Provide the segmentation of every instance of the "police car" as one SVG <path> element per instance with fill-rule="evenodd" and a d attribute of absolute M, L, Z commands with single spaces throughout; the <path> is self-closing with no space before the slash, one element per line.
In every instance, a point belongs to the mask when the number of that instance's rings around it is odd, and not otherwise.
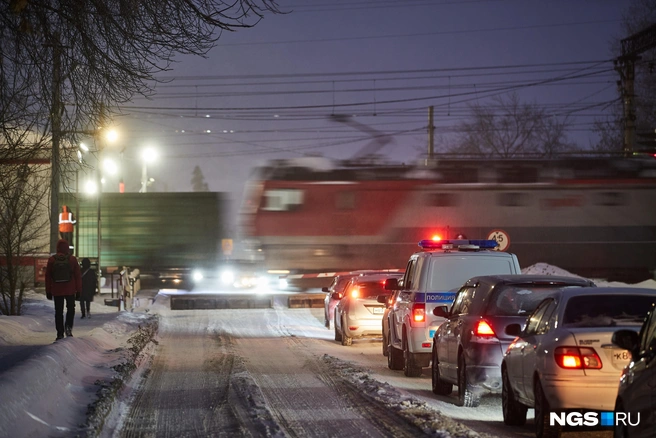
<path fill-rule="evenodd" d="M 475 276 L 499 274 L 521 274 L 517 257 L 513 254 L 494 250 L 498 244 L 493 240 L 436 240 L 420 240 L 419 245 L 422 250 L 410 256 L 402 282 L 391 278 L 386 284 L 386 290 L 400 290 L 399 298 L 387 315 L 390 329 L 388 341 L 388 367 L 393 370 L 403 369 L 407 377 L 419 377 L 422 373 L 422 368 L 430 366 L 433 335 L 445 318 L 433 316 L 433 309 L 437 306 L 450 306 L 454 300 L 456 291 L 470 278 Z"/>

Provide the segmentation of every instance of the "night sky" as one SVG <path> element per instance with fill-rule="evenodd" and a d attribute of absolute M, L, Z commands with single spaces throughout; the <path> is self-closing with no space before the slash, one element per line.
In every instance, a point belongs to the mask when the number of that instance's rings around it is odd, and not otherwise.
<path fill-rule="evenodd" d="M 392 162 L 416 163 L 427 151 L 428 106 L 435 106 L 436 150 L 442 150 L 454 141 L 453 129 L 466 118 L 468 105 L 489 102 L 491 96 L 515 91 L 523 101 L 544 105 L 551 114 L 570 117 L 569 139 L 586 148 L 593 141 L 592 120 L 609 114 L 609 103 L 617 98 L 618 74 L 613 70 L 611 45 L 623 37 L 621 21 L 627 2 L 618 0 L 563 0 L 541 1 L 511 0 L 282 0 L 278 2 L 285 15 L 268 14 L 253 28 L 223 33 L 217 45 L 205 58 L 179 57 L 172 70 L 158 76 L 167 83 L 158 84 L 151 99 L 138 98 L 120 108 L 124 116 L 114 119 L 121 131 L 123 174 L 127 191 L 138 191 L 141 172 L 140 150 L 149 143 L 160 150 L 159 162 L 148 167 L 148 175 L 156 179 L 149 191 L 191 191 L 192 169 L 199 165 L 211 191 L 229 192 L 236 206 L 240 202 L 243 186 L 253 166 L 275 159 L 317 155 L 341 159 L 351 158 L 364 148 L 375 149 L 368 134 L 331 120 L 331 114 L 351 115 L 362 124 L 389 136 L 391 141 L 376 152 Z M 108 191 L 119 185 L 110 181 Z"/>

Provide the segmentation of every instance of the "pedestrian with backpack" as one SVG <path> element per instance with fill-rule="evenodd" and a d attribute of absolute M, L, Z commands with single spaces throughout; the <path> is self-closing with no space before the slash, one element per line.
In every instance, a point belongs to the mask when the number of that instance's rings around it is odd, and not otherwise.
<path fill-rule="evenodd" d="M 81 295 L 82 289 L 82 285 L 81 270 L 76 258 L 69 254 L 69 244 L 65 239 L 60 239 L 57 243 L 57 250 L 56 254 L 50 257 L 47 262 L 45 284 L 47 298 L 54 300 L 55 314 L 55 324 L 57 332 L 57 336 L 56 340 L 62 339 L 65 335 L 72 338 L 72 330 L 74 321 L 76 296 Z M 64 319 L 64 303 L 67 310 L 65 320 Z"/>
<path fill-rule="evenodd" d="M 86 317 L 90 318 L 90 304 L 94 296 L 96 291 L 97 279 L 95 273 L 91 268 L 91 264 L 89 258 L 83 258 L 81 263 L 82 267 L 82 292 L 79 298 L 81 311 L 81 320 Z"/>

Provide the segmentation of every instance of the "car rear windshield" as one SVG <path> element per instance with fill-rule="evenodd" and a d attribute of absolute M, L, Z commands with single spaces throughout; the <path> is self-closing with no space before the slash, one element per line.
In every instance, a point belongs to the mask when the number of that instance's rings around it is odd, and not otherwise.
<path fill-rule="evenodd" d="M 383 295 L 389 293 L 384 289 L 383 282 L 385 280 L 382 280 L 378 282 L 368 282 L 358 283 L 356 287 L 357 287 L 359 292 L 358 295 L 359 298 L 376 298 L 380 295 Z"/>
<path fill-rule="evenodd" d="M 489 315 L 500 316 L 514 316 L 527 315 L 535 310 L 540 303 L 550 294 L 560 289 L 562 287 L 553 287 L 553 285 L 510 285 L 500 288 L 496 287 L 486 313 Z"/>
<path fill-rule="evenodd" d="M 562 323 L 562 327 L 609 327 L 629 325 L 634 326 L 641 326 L 644 319 L 653 302 L 656 302 L 656 297 L 645 295 L 636 295 L 625 294 L 621 295 L 592 295 L 571 297 L 567 302 Z"/>
<path fill-rule="evenodd" d="M 514 274 L 512 260 L 508 258 L 492 256 L 458 256 L 455 255 L 447 257 L 435 257 L 431 258 L 430 275 L 427 286 L 428 291 L 448 291 L 460 288 L 470 277 L 499 274 Z"/>

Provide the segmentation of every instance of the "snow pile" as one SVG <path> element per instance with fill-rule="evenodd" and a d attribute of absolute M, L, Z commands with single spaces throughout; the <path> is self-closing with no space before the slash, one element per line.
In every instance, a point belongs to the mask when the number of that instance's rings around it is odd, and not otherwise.
<path fill-rule="evenodd" d="M 522 274 L 529 275 L 549 275 L 569 277 L 583 278 L 579 276 L 563 269 L 546 263 L 537 263 L 521 270 Z"/>
<path fill-rule="evenodd" d="M 78 436 L 93 435 L 94 425 L 91 417 L 95 416 L 98 423 L 103 421 L 99 416 L 99 402 L 107 398 L 108 388 L 120 386 L 121 379 L 128 373 L 136 355 L 136 350 L 144 346 L 131 337 L 153 319 L 149 315 L 118 312 L 112 308 L 105 309 L 97 303 L 91 306 L 95 321 L 91 324 L 76 323 L 74 330 L 75 337 L 66 338 L 54 343 L 54 319 L 53 304 L 40 294 L 31 291 L 25 296 L 24 316 L 0 316 L 0 360 L 2 364 L 0 376 L 0 398 L 2 405 L 0 412 L 0 436 L 14 437 L 31 436 Z"/>
<path fill-rule="evenodd" d="M 422 430 L 428 435 L 445 438 L 465 437 L 470 438 L 486 438 L 491 436 L 487 434 L 478 433 L 442 414 L 416 398 L 404 395 L 398 390 L 387 383 L 381 382 L 371 377 L 371 371 L 362 368 L 328 355 L 324 355 L 322 359 L 337 375 L 354 386 L 359 392 L 371 400 L 382 404 L 388 409 Z"/>
<path fill-rule="evenodd" d="M 521 270 L 522 274 L 531 275 L 549 275 L 570 277 L 583 278 L 564 269 L 545 263 L 537 263 Z M 620 282 L 611 282 L 601 279 L 591 279 L 598 287 L 630 287 L 643 288 L 656 289 L 656 280 L 650 279 L 634 284 L 628 284 Z"/>

